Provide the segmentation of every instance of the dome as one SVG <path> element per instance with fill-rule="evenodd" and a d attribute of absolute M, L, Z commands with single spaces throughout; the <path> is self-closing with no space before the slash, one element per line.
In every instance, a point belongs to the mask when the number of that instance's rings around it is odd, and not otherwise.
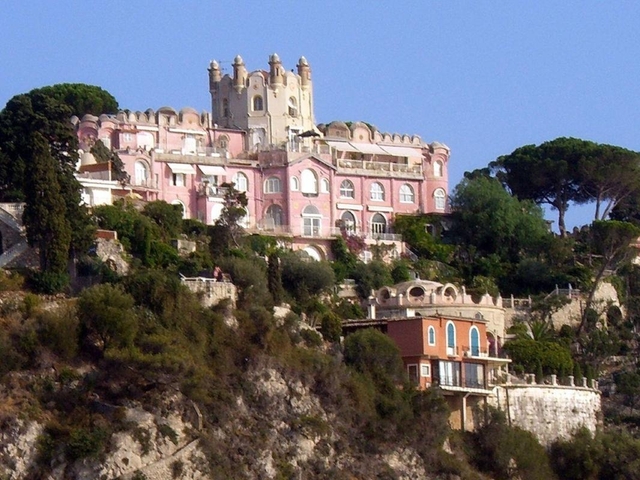
<path fill-rule="evenodd" d="M 309 65 L 307 59 L 303 56 L 301 56 L 298 63 L 302 66 L 307 66 Z"/>
<path fill-rule="evenodd" d="M 280 58 L 277 53 L 273 53 L 270 57 L 270 62 L 274 62 L 274 63 L 282 61 L 280 59 Z"/>
<path fill-rule="evenodd" d="M 234 65 L 240 65 L 244 63 L 242 57 L 239 55 L 237 55 L 234 60 Z"/>
<path fill-rule="evenodd" d="M 195 109 L 191 107 L 185 107 L 180 110 L 180 114 L 183 115 L 188 113 L 192 113 L 198 115 L 199 115 L 199 112 Z"/>
<path fill-rule="evenodd" d="M 161 113 L 173 115 L 178 115 L 178 114 L 174 108 L 167 106 L 162 106 L 158 111 L 158 113 Z"/>
<path fill-rule="evenodd" d="M 219 69 L 219 65 L 217 61 L 216 60 L 212 60 L 210 63 L 210 68 L 213 69 Z"/>

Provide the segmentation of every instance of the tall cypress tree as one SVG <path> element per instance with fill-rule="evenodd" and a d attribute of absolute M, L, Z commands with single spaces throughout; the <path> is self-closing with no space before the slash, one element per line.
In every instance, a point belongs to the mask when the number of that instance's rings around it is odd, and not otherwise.
<path fill-rule="evenodd" d="M 25 170 L 25 179 L 24 190 L 27 200 L 23 216 L 29 245 L 39 248 L 40 264 L 42 271 L 53 273 L 65 273 L 71 241 L 71 226 L 66 216 L 66 210 L 65 199 L 61 191 L 58 179 L 56 162 L 52 155 L 46 138 L 39 132 L 31 132 L 29 149 L 24 153 L 28 166 Z"/>

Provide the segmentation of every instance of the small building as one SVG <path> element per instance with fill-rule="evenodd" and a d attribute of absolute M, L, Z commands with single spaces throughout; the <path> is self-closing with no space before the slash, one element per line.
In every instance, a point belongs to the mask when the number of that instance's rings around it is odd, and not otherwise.
<path fill-rule="evenodd" d="M 450 420 L 453 428 L 466 429 L 473 429 L 475 423 L 473 417 L 474 406 L 484 404 L 492 393 L 493 386 L 501 379 L 510 360 L 499 354 L 490 351 L 486 328 L 487 324 L 486 320 L 443 316 L 388 319 L 387 333 L 399 347 L 403 361 L 411 382 L 421 389 L 437 386 L 441 389 L 452 411 Z"/>
<path fill-rule="evenodd" d="M 368 300 L 368 319 L 346 321 L 344 327 L 345 333 L 361 328 L 372 327 L 380 329 L 392 338 L 398 346 L 407 373 L 412 383 L 421 390 L 435 385 L 441 389 L 452 411 L 450 420 L 453 427 L 461 429 L 473 429 L 476 424 L 473 414 L 475 406 L 486 404 L 488 397 L 493 394 L 494 386 L 501 382 L 506 373 L 506 366 L 512 361 L 503 355 L 501 344 L 505 332 L 504 321 L 504 310 L 501 297 L 494 298 L 487 294 L 475 299 L 464 287 L 417 279 L 391 286 L 385 286 L 372 293 Z"/>

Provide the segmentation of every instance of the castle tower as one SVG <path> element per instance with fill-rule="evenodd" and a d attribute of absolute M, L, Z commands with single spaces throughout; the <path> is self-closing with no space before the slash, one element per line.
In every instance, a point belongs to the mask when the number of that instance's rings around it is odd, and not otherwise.
<path fill-rule="evenodd" d="M 303 55 L 299 60 L 297 67 L 298 75 L 299 75 L 302 88 L 306 90 L 310 87 L 311 83 L 311 70 L 307 60 Z"/>
<path fill-rule="evenodd" d="M 209 88 L 212 101 L 212 119 L 214 123 L 219 123 L 221 113 L 219 109 L 220 107 L 218 100 L 219 96 L 220 82 L 222 77 L 220 67 L 217 61 L 212 60 L 208 69 L 209 75 Z"/>
<path fill-rule="evenodd" d="M 234 76 L 233 82 L 234 88 L 239 95 L 244 87 L 245 89 L 247 73 L 244 62 L 241 56 L 237 55 L 234 60 L 233 66 Z"/>
<path fill-rule="evenodd" d="M 236 56 L 232 64 L 233 76 L 227 74 L 223 75 L 218 62 L 211 62 L 209 69 L 209 80 L 212 105 L 212 122 L 227 128 L 238 128 L 246 131 L 247 150 L 255 150 L 270 148 L 281 148 L 298 149 L 302 143 L 311 141 L 297 136 L 304 132 L 314 129 L 313 100 L 313 92 L 311 78 L 311 69 L 307 60 L 303 56 L 298 60 L 297 72 L 286 70 L 279 56 L 275 53 L 269 56 L 269 71 L 257 70 L 248 72 L 241 56 Z"/>

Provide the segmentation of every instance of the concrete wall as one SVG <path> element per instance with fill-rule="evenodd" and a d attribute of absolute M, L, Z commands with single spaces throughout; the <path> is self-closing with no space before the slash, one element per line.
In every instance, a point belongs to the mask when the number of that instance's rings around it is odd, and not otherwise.
<path fill-rule="evenodd" d="M 504 410 L 511 425 L 519 427 L 533 433 L 543 445 L 547 446 L 559 438 L 569 438 L 578 428 L 585 427 L 594 433 L 601 420 L 601 396 L 599 391 L 593 388 L 546 385 L 504 385 L 495 388 L 495 394 L 488 399 L 488 404 Z"/>
<path fill-rule="evenodd" d="M 221 300 L 226 299 L 230 300 L 234 309 L 237 301 L 237 290 L 234 284 L 229 282 L 219 282 L 209 278 L 195 277 L 190 278 L 183 278 L 182 283 L 190 289 L 194 293 L 199 296 L 201 302 L 204 307 L 209 307 L 218 304 Z"/>

